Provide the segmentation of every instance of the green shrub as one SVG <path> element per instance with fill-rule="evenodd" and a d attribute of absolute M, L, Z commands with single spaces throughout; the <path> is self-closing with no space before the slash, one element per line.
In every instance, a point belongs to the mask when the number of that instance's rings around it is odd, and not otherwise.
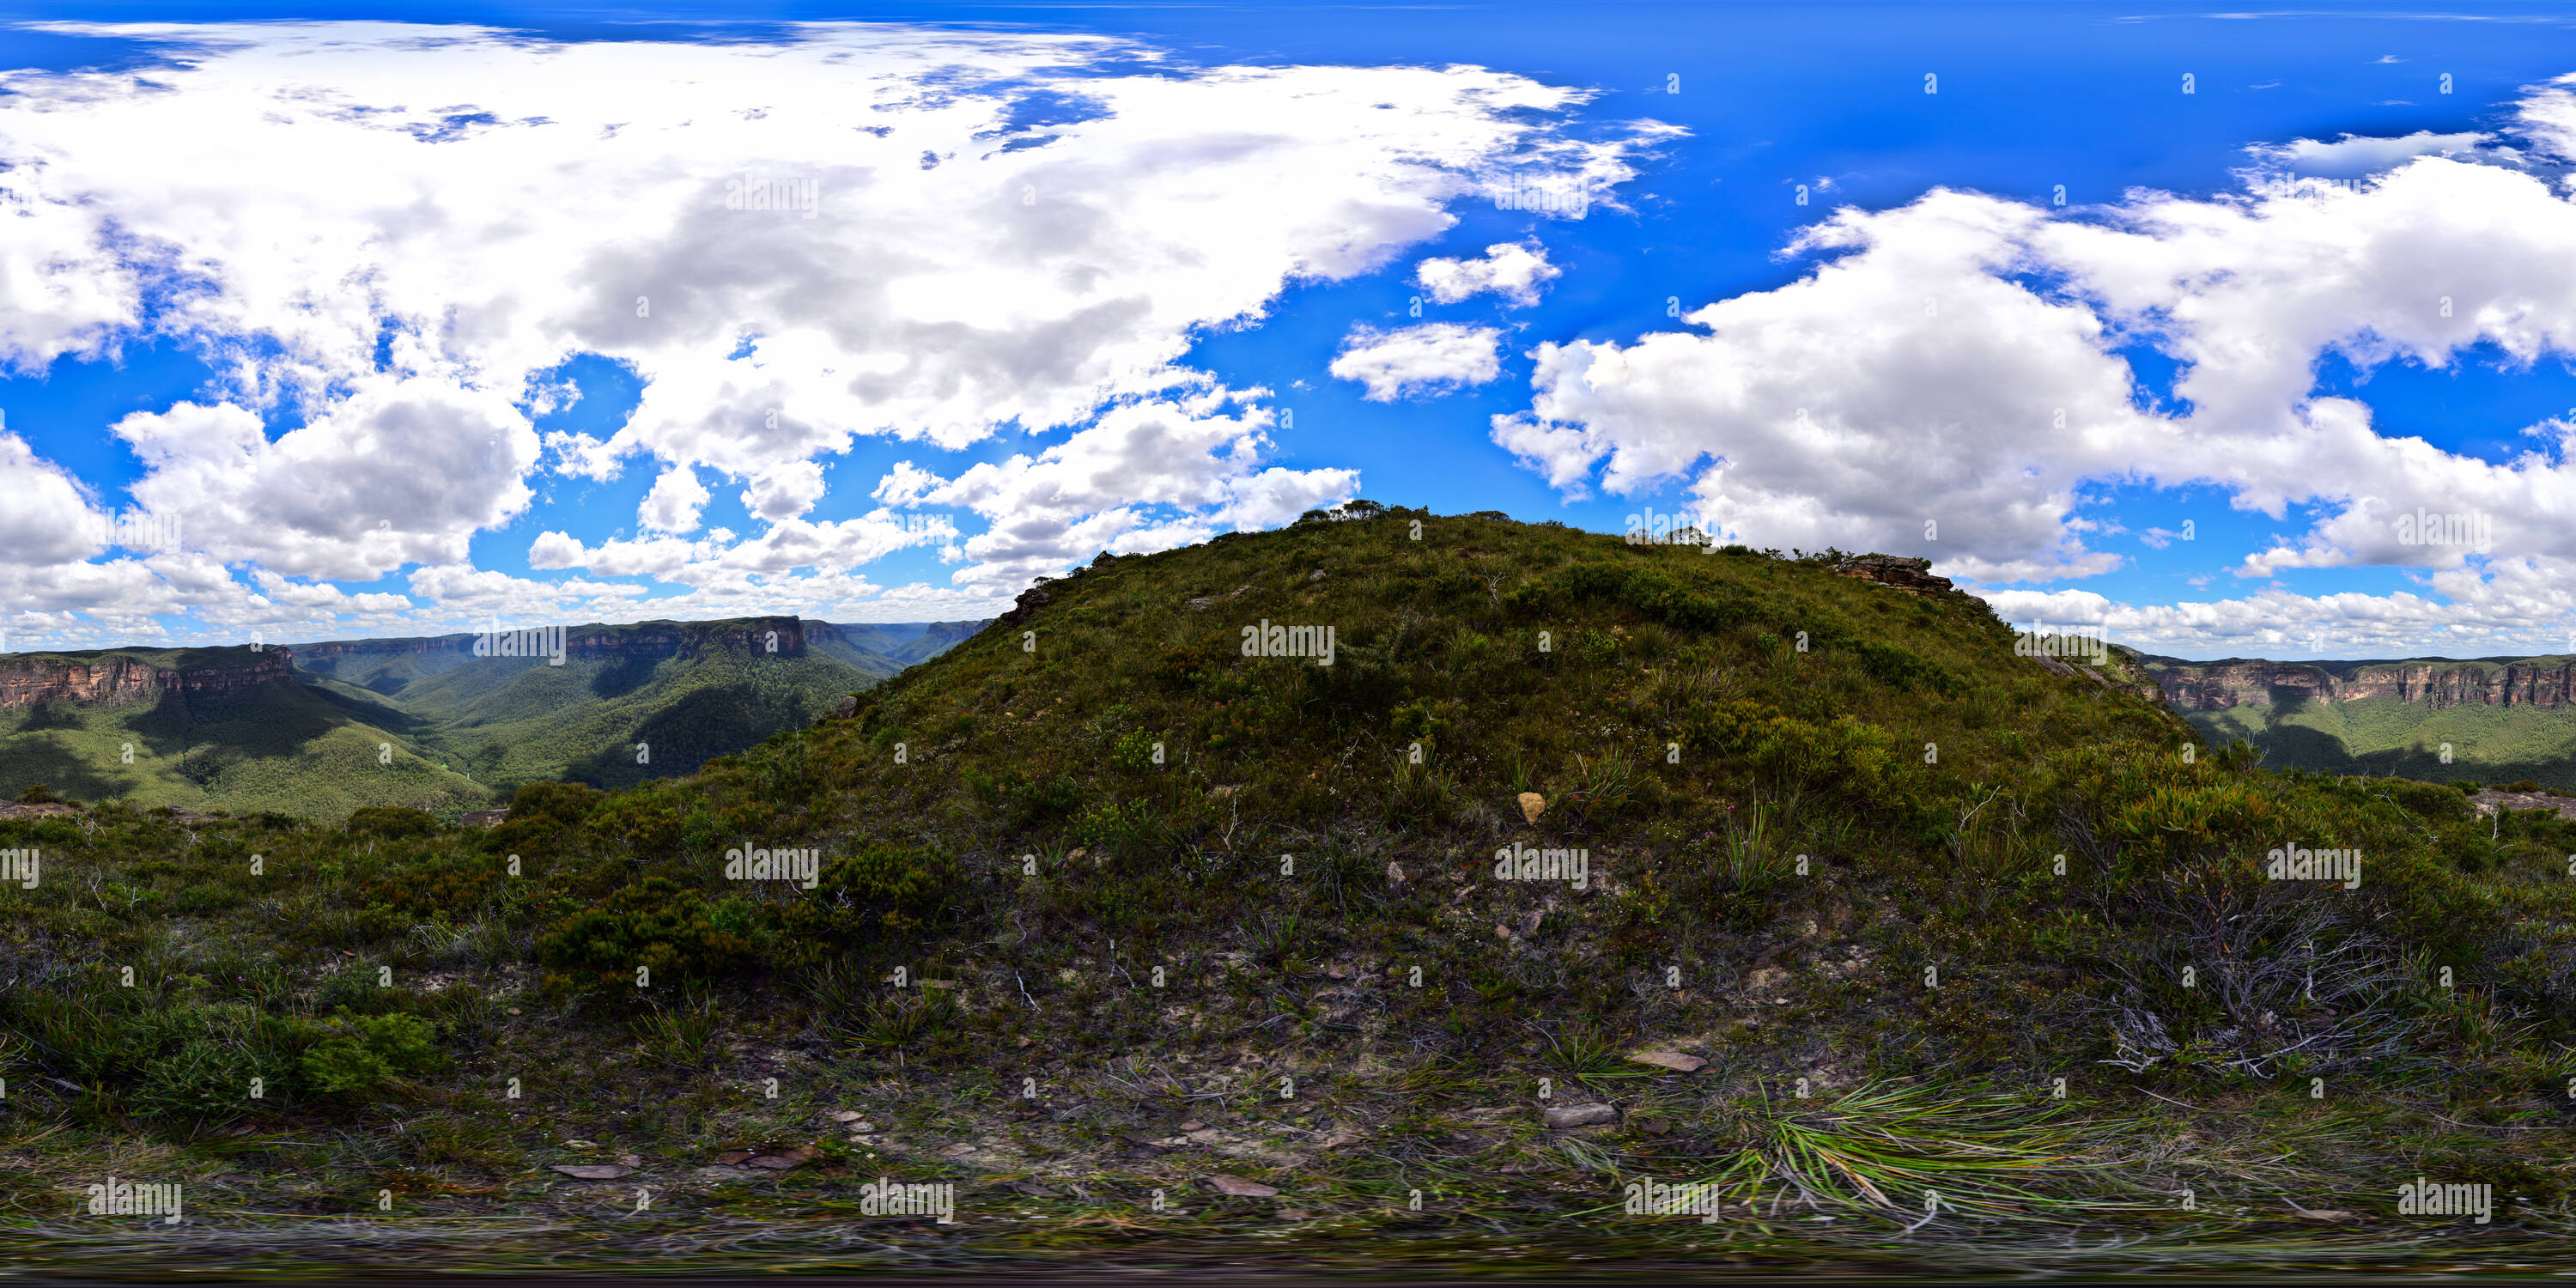
<path fill-rule="evenodd" d="M 397 1088 L 406 1077 L 434 1071 L 442 1063 L 432 1027 L 419 1017 L 403 1014 L 354 1016 L 343 1010 L 328 1023 L 331 1034 L 305 1051 L 301 1063 L 305 1083 L 319 1093 L 356 1099 L 369 1098 Z"/>
<path fill-rule="evenodd" d="M 241 1043 L 201 1037 L 188 1040 L 175 1051 L 147 1065 L 135 1103 L 143 1112 L 178 1118 L 224 1117 L 244 1113 L 261 1103 L 249 1098 L 253 1078 L 263 1079 L 263 1098 L 282 1098 L 285 1069 L 264 1067 L 257 1054 Z"/>
<path fill-rule="evenodd" d="M 824 937 L 840 940 L 870 939 L 880 933 L 908 934 L 920 930 L 937 912 L 943 899 L 952 893 L 956 880 L 955 864 L 942 854 L 878 842 L 855 854 L 832 859 L 823 866 L 814 895 L 787 905 L 782 915 L 782 927 L 791 938 Z"/>
<path fill-rule="evenodd" d="M 618 890 L 600 904 L 573 914 L 538 942 L 538 957 L 543 964 L 576 969 L 600 984 L 632 983 L 637 966 L 648 968 L 655 977 L 675 982 L 723 974 L 742 964 L 753 948 L 747 936 L 719 925 L 705 896 L 662 877 L 651 877 Z"/>
<path fill-rule="evenodd" d="M 346 829 L 353 834 L 375 836 L 388 839 L 401 839 L 428 835 L 437 831 L 440 826 L 436 818 L 420 810 L 401 807 L 365 807 L 354 811 L 347 820 Z"/>

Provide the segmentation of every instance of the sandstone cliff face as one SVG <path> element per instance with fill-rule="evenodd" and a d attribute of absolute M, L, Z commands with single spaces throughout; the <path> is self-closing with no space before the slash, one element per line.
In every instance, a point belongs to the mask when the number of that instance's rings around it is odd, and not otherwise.
<path fill-rule="evenodd" d="M 2276 693 L 2322 704 L 2383 697 L 2440 708 L 2467 704 L 2553 706 L 2576 704 L 2576 665 L 2555 660 L 2491 663 L 2424 660 L 2311 664 L 2233 659 L 2202 664 L 2161 658 L 2149 666 L 2170 703 L 2183 710 L 2215 710 L 2274 702 Z"/>
<path fill-rule="evenodd" d="M 191 696 L 216 696 L 288 677 L 293 654 L 283 647 L 272 647 L 253 653 L 245 648 L 241 661 L 219 666 L 162 667 L 136 656 L 112 653 L 89 656 L 32 655 L 0 656 L 0 710 L 21 708 L 42 702 L 67 702 L 93 706 L 156 701 L 164 691 L 175 690 Z"/>

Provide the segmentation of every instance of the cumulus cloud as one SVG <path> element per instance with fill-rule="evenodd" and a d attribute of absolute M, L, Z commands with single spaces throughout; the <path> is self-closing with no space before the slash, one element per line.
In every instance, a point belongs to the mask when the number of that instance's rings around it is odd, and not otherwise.
<path fill-rule="evenodd" d="M 1888 211 L 1841 210 L 1792 246 L 1825 260 L 1800 282 L 1715 303 L 1686 316 L 1694 331 L 1539 347 L 1531 409 L 1495 419 L 1494 438 L 1559 487 L 1631 493 L 1676 480 L 1728 527 L 1759 545 L 1885 549 L 1933 556 L 1947 572 L 1990 583 L 2088 576 L 2117 567 L 2118 556 L 2086 548 L 2088 487 L 2217 485 L 2236 507 L 2282 519 L 2293 504 L 2321 515 L 2307 532 L 2243 571 L 2370 564 L 2459 572 L 2486 559 L 2461 545 L 2408 543 L 2396 520 L 2415 511 L 2493 514 L 2500 552 L 2576 571 L 2576 478 L 2561 431 L 2543 430 L 2520 456 L 2496 463 L 2375 431 L 2368 406 L 2315 390 L 2318 358 L 2336 353 L 2364 370 L 2399 359 L 2441 369 L 2482 344 L 2522 366 L 2576 347 L 2576 209 L 2523 169 L 2422 155 L 2353 189 L 2313 183 L 2206 200 L 2144 193 L 2119 206 L 2067 216 L 2018 202 L 1943 189 Z M 2125 354 L 2151 346 L 2178 364 L 2169 409 L 2141 390 Z"/>
<path fill-rule="evenodd" d="M 1547 262 L 1544 246 L 1533 244 L 1500 243 L 1489 246 L 1481 259 L 1432 258 L 1422 261 L 1416 268 L 1415 278 L 1439 304 L 1455 304 L 1483 291 L 1498 294 L 1514 307 L 1528 307 L 1537 304 L 1544 284 L 1561 275 L 1561 270 Z"/>
<path fill-rule="evenodd" d="M 952 480 L 939 481 L 907 463 L 895 467 L 909 504 L 961 507 L 988 520 L 988 530 L 963 542 L 964 556 L 977 562 L 954 575 L 959 584 L 1015 587 L 1035 575 L 1061 568 L 1073 551 L 1150 552 L 1199 541 L 1227 528 L 1250 529 L 1276 525 L 1318 505 L 1349 498 L 1357 488 L 1357 472 L 1330 468 L 1296 471 L 1264 465 L 1271 413 L 1258 408 L 1223 414 L 1231 394 L 1211 390 L 1189 399 L 1144 401 L 1114 408 L 1068 440 L 1037 454 L 974 466 Z M 1156 519 L 1156 506 L 1180 517 Z"/>
<path fill-rule="evenodd" d="M 291 23 L 228 26 L 51 24 L 48 31 L 140 41 L 160 54 L 148 67 L 1 75 L 0 360 L 23 370 L 134 340 L 171 338 L 216 360 L 223 387 L 117 429 L 148 462 L 137 501 L 181 503 L 216 559 L 300 578 L 357 579 L 466 562 L 468 541 L 524 514 L 538 462 L 594 480 L 648 458 L 659 472 L 634 541 L 582 552 L 540 537 L 544 555 L 650 569 L 709 566 L 703 537 L 674 565 L 668 540 L 697 530 L 708 477 L 734 481 L 761 532 L 731 538 L 753 566 L 887 548 L 869 529 L 805 522 L 826 492 L 819 461 L 870 435 L 959 450 L 1001 432 L 1092 431 L 1102 413 L 1200 387 L 1181 359 L 1204 330 L 1258 322 L 1289 286 L 1371 273 L 1456 223 L 1447 207 L 1523 170 L 1576 175 L 1605 201 L 1660 125 L 1607 141 L 1565 137 L 1558 122 L 1588 94 L 1475 67 L 1174 67 L 1149 47 L 1096 38 L 810 23 L 766 42 L 559 41 L 483 28 Z M 1201 531 L 1337 488 L 1335 471 L 1249 476 L 1201 508 L 1053 510 L 1051 534 L 1014 520 L 1013 549 Z M 640 405 L 615 430 L 537 440 L 517 406 L 563 406 L 560 366 L 584 353 L 617 361 L 641 381 Z M 1029 98 L 1084 106 L 1042 129 L 1014 123 Z M 1236 461 L 1152 461 L 1149 473 L 1232 475 Z M 272 416 L 301 426 L 269 442 L 260 425 Z"/>
<path fill-rule="evenodd" d="M 1332 375 L 1364 384 L 1366 400 L 1385 402 L 1405 397 L 1446 393 L 1491 382 L 1501 375 L 1497 351 L 1501 334 L 1498 329 L 1446 323 L 1426 323 L 1389 331 L 1358 325 L 1345 338 L 1342 349 L 1328 369 Z"/>
<path fill-rule="evenodd" d="M 699 527 L 701 511 L 711 497 L 691 466 L 681 465 L 665 471 L 656 481 L 639 507 L 638 520 L 646 530 L 662 533 L 687 533 Z"/>
<path fill-rule="evenodd" d="M 230 562 L 251 562 L 293 576 L 370 581 L 410 563 L 462 560 L 472 532 L 504 524 L 524 509 L 532 495 L 522 478 L 538 457 L 538 438 L 522 413 L 500 394 L 434 376 L 381 373 L 360 376 L 329 411 L 270 441 L 257 414 L 234 403 L 179 403 L 164 413 L 131 413 L 112 427 L 148 470 L 128 490 L 149 511 L 180 515 L 190 542 Z"/>

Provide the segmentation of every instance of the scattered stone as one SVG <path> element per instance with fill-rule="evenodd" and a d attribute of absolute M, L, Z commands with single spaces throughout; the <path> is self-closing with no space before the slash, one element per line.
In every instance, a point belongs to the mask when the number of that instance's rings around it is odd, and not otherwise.
<path fill-rule="evenodd" d="M 749 1151 L 734 1150 L 721 1153 L 715 1156 L 715 1163 L 724 1166 L 733 1166 L 741 1164 L 750 1159 L 754 1155 Z"/>
<path fill-rule="evenodd" d="M 1628 1061 L 1686 1073 L 1695 1072 L 1704 1067 L 1708 1061 L 1699 1057 L 1668 1051 L 1650 1051 L 1630 1054 Z"/>
<path fill-rule="evenodd" d="M 1220 1191 L 1229 1195 L 1244 1197 L 1275 1197 L 1281 1192 L 1276 1188 L 1243 1178 L 1226 1174 L 1215 1174 L 1208 1179 Z"/>
<path fill-rule="evenodd" d="M 1186 600 L 1186 606 L 1193 611 L 1204 611 L 1215 604 L 1235 599 L 1246 593 L 1252 588 L 1248 584 L 1237 588 L 1232 592 L 1220 595 L 1212 594 Z"/>
<path fill-rule="evenodd" d="M 939 1152 L 942 1156 L 954 1158 L 964 1156 L 973 1152 L 973 1146 L 966 1142 L 957 1142 L 942 1148 Z"/>
<path fill-rule="evenodd" d="M 859 706 L 859 698 L 855 695 L 848 695 L 839 700 L 834 709 L 833 714 L 836 718 L 841 718 L 845 719 L 856 714 Z"/>
<path fill-rule="evenodd" d="M 1519 793 L 1516 799 L 1527 823 L 1536 824 L 1548 805 L 1546 798 L 1541 794 L 1533 791 Z"/>
<path fill-rule="evenodd" d="M 865 1117 L 859 1111 L 844 1110 L 835 1112 L 830 1115 L 831 1120 L 837 1123 L 849 1123 L 856 1122 Z M 868 1130 L 864 1128 L 857 1130 Z"/>
<path fill-rule="evenodd" d="M 1561 1130 L 1612 1123 L 1618 1120 L 1618 1113 L 1610 1104 L 1592 1104 L 1545 1108 L 1543 1113 L 1547 1126 L 1552 1129 Z"/>
<path fill-rule="evenodd" d="M 551 1170 L 577 1179 L 588 1180 L 612 1180 L 629 1174 L 633 1169 L 624 1166 L 601 1164 L 569 1165 L 552 1165 Z"/>
<path fill-rule="evenodd" d="M 460 826 L 488 828 L 496 826 L 505 821 L 509 811 L 505 808 L 496 810 L 466 811 L 459 816 Z"/>
<path fill-rule="evenodd" d="M 2292 1210 L 2298 1218 L 2312 1221 L 2337 1222 L 2357 1220 L 2356 1214 L 2348 1210 L 2334 1209 L 2312 1210 L 2300 1208 L 2292 1204 Z"/>

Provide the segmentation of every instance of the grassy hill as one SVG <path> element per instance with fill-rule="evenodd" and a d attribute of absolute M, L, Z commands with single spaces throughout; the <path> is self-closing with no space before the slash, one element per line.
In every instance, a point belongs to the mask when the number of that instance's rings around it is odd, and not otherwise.
<path fill-rule="evenodd" d="M 1838 577 L 1834 559 L 1635 546 L 1557 526 L 1362 508 L 1362 517 L 1095 563 L 944 654 L 864 693 L 858 712 L 618 793 L 536 783 L 489 832 L 374 811 L 338 827 L 182 822 L 119 808 L 0 823 L 0 844 L 45 845 L 48 878 L 0 929 L 7 1100 L 1 1132 L 0 1220 L 60 1265 L 611 1267 L 1256 1265 L 1385 1273 L 1738 1263 L 1854 1273 L 2545 1263 L 2569 1231 L 2567 1051 L 2576 1034 L 2575 828 L 2535 812 L 2480 820 L 2450 788 L 2264 769 L 2243 749 L 2214 753 L 2155 701 L 2033 662 L 1981 602 Z M 61 1177 L 187 1178 L 203 1222 L 146 1237 L 70 1219 Z M 2418 1179 L 2492 1186 L 2492 1223 L 2400 1215 L 2396 1187 Z M 2361 849 L 2359 884 L 2267 878 L 2266 848 Z M 879 1214 L 864 1185 L 953 1184 L 960 1226 Z M 728 849 L 813 850 L 814 884 L 729 878 Z M 1704 1184 L 1717 1223 L 1627 1209 L 1645 1184 Z M 1246 654 L 1265 627 L 1330 628 L 1331 657 Z"/>

